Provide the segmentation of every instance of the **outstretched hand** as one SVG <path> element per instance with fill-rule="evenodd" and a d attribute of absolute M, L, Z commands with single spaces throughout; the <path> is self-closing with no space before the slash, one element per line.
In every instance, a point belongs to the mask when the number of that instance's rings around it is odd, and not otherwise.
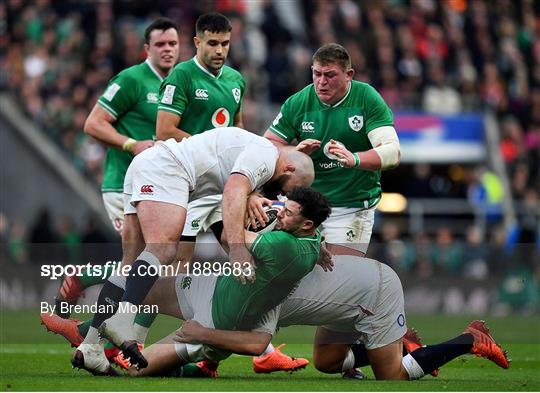
<path fill-rule="evenodd" d="M 294 148 L 297 150 L 306 154 L 310 155 L 314 151 L 320 148 L 321 144 L 321 141 L 314 139 L 307 139 L 298 143 L 298 145 Z"/>

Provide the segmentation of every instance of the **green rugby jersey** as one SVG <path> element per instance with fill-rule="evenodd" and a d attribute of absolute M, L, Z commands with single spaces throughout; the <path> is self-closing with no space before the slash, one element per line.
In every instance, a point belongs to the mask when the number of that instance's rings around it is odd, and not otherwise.
<path fill-rule="evenodd" d="M 381 194 L 380 171 L 371 171 L 346 168 L 336 160 L 335 156 L 329 154 L 327 145 L 331 139 L 343 143 L 350 152 L 366 151 L 373 148 L 368 138 L 368 132 L 383 126 L 393 126 L 393 114 L 381 96 L 368 84 L 353 80 L 344 98 L 332 106 L 323 103 L 318 99 L 313 83 L 287 99 L 268 131 L 290 143 L 294 138 L 300 141 L 311 138 L 321 140 L 321 148 L 312 153 L 315 169 L 315 179 L 312 186 L 326 196 L 333 207 L 371 207 L 379 201 Z"/>
<path fill-rule="evenodd" d="M 284 231 L 275 231 L 259 235 L 251 247 L 250 251 L 254 258 L 257 266 L 255 282 L 243 285 L 232 275 L 218 277 L 212 301 L 212 317 L 216 329 L 239 330 L 251 329 L 262 315 L 283 301 L 294 288 L 298 281 L 311 271 L 318 259 L 320 250 L 321 236 L 318 230 L 315 236 L 301 237 L 296 237 Z"/>
<path fill-rule="evenodd" d="M 111 79 L 105 92 L 96 103 L 116 119 L 112 126 L 120 133 L 136 140 L 145 140 L 152 139 L 155 134 L 155 126 L 157 111 L 159 88 L 163 79 L 147 60 L 143 63 L 127 68 Z M 125 174 L 134 156 L 132 153 L 109 147 L 106 156 L 102 186 L 102 192 L 122 192 Z"/>
<path fill-rule="evenodd" d="M 182 116 L 178 128 L 192 135 L 198 134 L 210 129 L 221 127 L 233 126 L 235 114 L 240 110 L 245 88 L 245 81 L 239 72 L 225 65 L 221 69 L 217 77 L 211 73 L 198 63 L 195 57 L 188 61 L 178 64 L 163 82 L 160 89 L 158 110 L 170 112 Z"/>

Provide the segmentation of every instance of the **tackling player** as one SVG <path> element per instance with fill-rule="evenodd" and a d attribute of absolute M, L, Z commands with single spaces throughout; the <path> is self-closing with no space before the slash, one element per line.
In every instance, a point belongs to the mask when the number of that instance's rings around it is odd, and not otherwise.
<path fill-rule="evenodd" d="M 174 138 L 178 141 L 186 137 L 198 134 L 213 128 L 233 126 L 243 128 L 241 107 L 245 91 L 245 81 L 240 73 L 225 64 L 230 47 L 232 26 L 228 18 L 219 13 L 211 12 L 200 16 L 196 23 L 196 35 L 193 39 L 196 49 L 196 55 L 191 60 L 178 64 L 163 83 L 161 87 L 156 129 L 156 135 L 159 140 Z M 218 239 L 222 228 L 221 195 L 211 195 L 189 203 L 186 219 L 180 242 L 177 259 L 182 265 L 191 262 L 194 253 L 197 234 L 211 229 Z M 270 369 L 275 371 L 297 363 L 277 350 L 273 355 L 275 365 Z M 274 348 L 270 343 L 264 355 L 273 354 Z M 210 368 L 216 365 L 201 365 Z M 306 365 L 308 360 L 301 359 Z M 254 358 L 254 365 L 259 361 Z"/>
<path fill-rule="evenodd" d="M 323 195 L 310 188 L 299 187 L 292 190 L 289 194 L 290 198 L 278 215 L 277 231 L 260 234 L 244 231 L 245 240 L 255 261 L 257 268 L 257 281 L 242 285 L 233 275 L 219 276 L 214 282 L 216 290 L 211 302 L 211 315 L 201 314 L 199 320 L 207 322 L 208 326 L 229 329 L 249 329 L 254 326 L 259 316 L 278 304 L 289 294 L 298 281 L 312 270 L 319 257 L 321 237 L 316 228 L 330 214 L 330 207 Z M 112 374 L 111 368 L 102 353 L 99 360 L 82 349 L 75 352 L 73 363 L 75 367 L 82 367 L 100 374 Z M 206 297 L 203 292 L 197 295 L 200 306 L 194 305 L 191 309 L 198 313 L 197 310 L 209 310 L 203 306 L 210 303 L 210 296 Z M 177 348 L 185 363 L 189 362 L 188 346 L 178 344 Z M 141 375 L 151 374 L 156 361 L 152 358 L 147 370 L 142 370 Z M 185 279 L 184 287 L 189 287 L 189 282 L 198 275 L 181 275 Z M 149 356 L 161 356 L 160 350 L 156 352 L 154 346 Z M 89 369 L 89 361 L 100 367 Z M 145 301 L 152 301 L 153 295 L 148 295 Z M 161 292 L 158 285 L 154 291 Z M 164 311 L 171 306 L 164 305 Z M 214 351 L 216 358 L 220 351 Z M 204 351 L 213 351 L 206 347 Z"/>
<path fill-rule="evenodd" d="M 313 357 L 315 366 L 318 370 L 327 373 L 339 373 L 354 367 L 371 366 L 377 379 L 390 380 L 413 380 L 433 372 L 456 357 L 470 353 L 490 360 L 505 369 L 509 368 L 509 360 L 505 351 L 495 342 L 483 321 L 474 321 L 465 328 L 462 334 L 441 344 L 422 346 L 418 338 L 410 334 L 404 336 L 407 331 L 402 287 L 397 274 L 388 266 L 372 259 L 341 255 L 337 256 L 333 272 L 325 272 L 317 267 L 300 281 L 296 289 L 279 305 L 263 316 L 253 331 L 229 331 L 212 329 L 210 325 L 215 315 L 211 299 L 213 290 L 215 298 L 219 290 L 214 277 L 192 277 L 180 276 L 175 279 L 166 278 L 158 283 L 147 298 L 148 304 L 159 304 L 162 311 L 170 315 L 193 320 L 187 322 L 176 332 L 143 351 L 152 366 L 140 372 L 130 370 L 131 375 L 167 375 L 185 361 L 183 345 L 190 342 L 198 344 L 192 346 L 189 360 L 196 361 L 203 357 L 215 357 L 222 359 L 229 352 L 254 356 L 264 349 L 278 327 L 294 325 L 310 325 L 319 326 L 315 336 Z M 179 301 L 171 306 L 170 298 L 176 296 Z M 216 346 L 226 352 L 215 351 Z M 405 356 L 402 345 L 406 347 Z"/>
<path fill-rule="evenodd" d="M 134 156 L 135 156 L 153 145 L 160 84 L 178 62 L 179 48 L 178 28 L 174 22 L 167 18 L 158 18 L 147 27 L 144 34 L 145 41 L 144 49 L 148 57 L 143 63 L 127 68 L 111 79 L 104 93 L 99 99 L 86 120 L 84 127 L 85 132 L 108 146 L 101 189 L 105 208 L 114 227 L 122 237 L 127 236 L 123 231 L 124 216 L 123 203 L 123 186 L 125 174 Z M 56 310 L 60 311 L 62 302 L 75 303 L 85 288 L 98 283 L 101 279 L 86 274 L 82 277 L 70 276 L 63 279 L 56 301 L 57 305 Z M 139 341 L 143 341 L 147 331 L 146 326 L 151 322 L 142 317 L 140 321 L 140 334 Z M 109 278 L 105 284 L 109 291 L 119 291 L 118 282 L 113 278 Z M 44 324 L 49 322 L 46 315 L 41 315 Z M 60 315 L 65 318 L 70 315 Z"/>
<path fill-rule="evenodd" d="M 299 142 L 297 148 L 311 155 L 314 162 L 316 176 L 313 186 L 328 198 L 333 208 L 331 217 L 320 227 L 331 252 L 346 247 L 346 252 L 361 256 L 365 255 L 370 241 L 374 219 L 374 211 L 381 197 L 381 171 L 393 168 L 400 163 L 400 150 L 398 138 L 394 128 L 392 112 L 378 93 L 368 84 L 353 80 L 354 70 L 351 65 L 351 58 L 345 48 L 337 44 L 328 44 L 319 48 L 313 56 L 312 71 L 313 83 L 287 99 L 280 112 L 264 135 L 278 146 L 289 144 L 295 139 Z"/>
<path fill-rule="evenodd" d="M 124 253 L 123 261 L 131 265 L 131 271 L 128 277 L 118 277 L 118 281 L 123 280 L 117 291 L 107 291 L 104 286 L 97 304 L 108 304 L 121 300 L 119 304 L 124 310 L 131 310 L 140 305 L 158 277 L 158 274 L 147 274 L 151 271 L 158 271 L 161 264 L 169 265 L 175 257 L 178 239 L 184 226 L 187 203 L 205 196 L 223 193 L 223 222 L 230 246 L 229 257 L 231 263 L 249 261 L 250 257 L 244 242 L 243 225 L 247 196 L 250 192 L 268 182 L 278 184 L 278 188 L 286 193 L 296 186 L 309 186 L 313 180 L 313 165 L 308 156 L 293 149 L 279 150 L 266 139 L 241 129 L 230 127 L 222 130 L 216 129 L 194 136 L 179 143 L 172 139 L 157 144 L 134 159 L 127 172 L 124 185 L 125 203 L 125 231 L 129 231 L 129 243 L 123 238 Z M 145 360 L 141 356 L 134 337 L 133 326 L 134 311 L 120 313 L 99 313 L 94 315 L 92 326 L 77 352 L 84 352 L 85 368 L 95 370 L 100 368 L 100 356 L 103 349 L 99 342 L 96 326 L 100 327 L 100 334 L 122 349 L 133 363 L 145 367 Z"/>

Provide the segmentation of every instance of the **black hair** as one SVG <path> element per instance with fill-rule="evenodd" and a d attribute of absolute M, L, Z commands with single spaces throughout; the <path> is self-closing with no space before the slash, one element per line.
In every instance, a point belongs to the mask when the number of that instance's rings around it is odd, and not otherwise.
<path fill-rule="evenodd" d="M 232 28 L 231 22 L 227 17 L 222 14 L 215 12 L 211 12 L 200 15 L 196 22 L 196 34 L 201 37 L 205 31 L 210 31 L 208 32 L 214 33 L 231 32 Z"/>
<path fill-rule="evenodd" d="M 160 17 L 153 21 L 145 30 L 144 36 L 146 44 L 149 44 L 150 36 L 152 31 L 157 30 L 162 30 L 164 31 L 173 28 L 178 32 L 178 28 L 176 24 L 173 20 L 164 17 Z"/>
<path fill-rule="evenodd" d="M 287 198 L 298 203 L 301 207 L 300 214 L 305 218 L 313 221 L 314 227 L 318 227 L 321 223 L 327 219 L 331 212 L 331 207 L 329 202 L 325 196 L 311 187 L 295 187 L 291 192 L 287 194 Z"/>
<path fill-rule="evenodd" d="M 351 58 L 347 50 L 343 46 L 336 43 L 330 43 L 322 46 L 316 51 L 312 58 L 312 62 L 315 63 L 316 62 L 322 65 L 334 64 L 338 64 L 343 70 L 347 70 L 351 68 Z"/>

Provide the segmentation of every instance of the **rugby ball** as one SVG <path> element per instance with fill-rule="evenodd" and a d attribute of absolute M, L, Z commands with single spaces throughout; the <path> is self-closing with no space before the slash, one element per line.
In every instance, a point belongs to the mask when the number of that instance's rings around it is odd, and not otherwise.
<path fill-rule="evenodd" d="M 259 233 L 264 233 L 272 231 L 275 227 L 277 223 L 278 214 L 284 206 L 284 203 L 277 201 L 272 201 L 272 206 L 264 206 L 265 212 L 269 220 L 264 227 L 258 222 L 256 226 L 253 226 L 249 220 L 246 229 L 249 231 Z"/>

